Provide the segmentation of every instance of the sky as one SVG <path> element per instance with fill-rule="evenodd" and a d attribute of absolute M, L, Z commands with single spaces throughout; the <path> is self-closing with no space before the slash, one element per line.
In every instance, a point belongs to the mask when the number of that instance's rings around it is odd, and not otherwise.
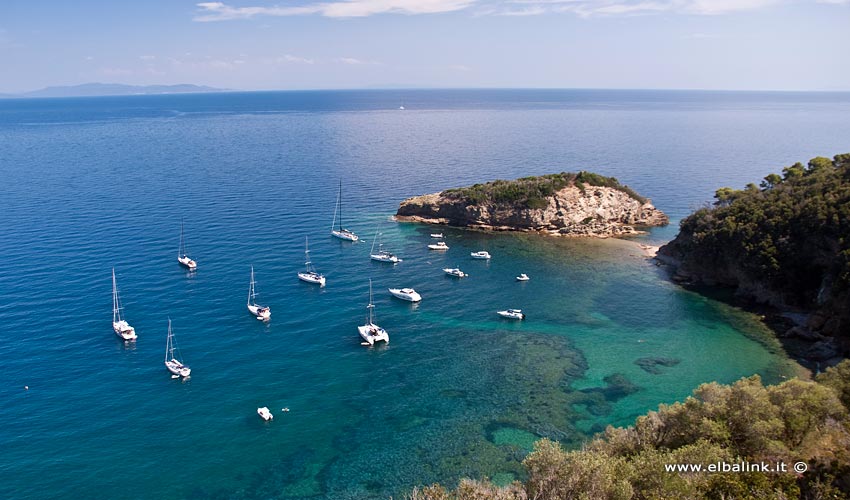
<path fill-rule="evenodd" d="M 850 0 L 239 0 L 206 1 L 162 0 L 0 0 L 0 93 L 16 93 L 50 86 L 100 82 L 146 85 L 188 83 L 243 90 L 409 87 L 583 88 L 774 90 L 850 90 Z"/>

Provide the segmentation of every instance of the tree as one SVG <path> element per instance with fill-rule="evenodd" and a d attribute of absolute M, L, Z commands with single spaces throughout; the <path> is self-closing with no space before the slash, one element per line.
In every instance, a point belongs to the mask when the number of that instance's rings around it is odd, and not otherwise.
<path fill-rule="evenodd" d="M 771 189 L 782 181 L 782 177 L 774 173 L 770 173 L 772 174 L 767 175 L 761 183 L 761 186 L 763 190 Z"/>
<path fill-rule="evenodd" d="M 789 167 L 785 167 L 782 171 L 785 179 L 789 179 L 802 177 L 805 172 L 805 167 L 800 162 L 796 162 L 795 164 Z"/>

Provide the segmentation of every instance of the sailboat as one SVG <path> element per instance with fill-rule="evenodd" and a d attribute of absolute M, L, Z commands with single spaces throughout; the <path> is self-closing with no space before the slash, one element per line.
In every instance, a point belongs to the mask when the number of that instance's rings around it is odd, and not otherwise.
<path fill-rule="evenodd" d="M 334 219 L 332 223 L 332 229 L 331 234 L 335 237 L 345 240 L 352 241 L 358 241 L 359 237 L 350 230 L 343 228 L 342 224 L 341 207 L 341 191 L 342 185 L 340 181 L 338 196 L 334 215 Z M 337 214 L 339 221 L 339 229 L 336 229 Z"/>
<path fill-rule="evenodd" d="M 367 308 L 369 312 L 368 320 L 366 324 L 358 327 L 358 332 L 365 342 L 364 341 L 364 346 L 367 342 L 371 347 L 375 342 L 384 340 L 387 344 L 389 341 L 389 337 L 386 330 L 374 323 L 374 316 L 373 311 L 375 307 L 372 301 L 372 281 L 371 278 L 369 282 L 370 290 L 370 298 Z"/>
<path fill-rule="evenodd" d="M 169 317 L 168 322 L 168 330 L 164 364 L 168 370 L 170 372 L 176 376 L 188 377 L 192 370 L 182 362 L 182 355 L 181 357 L 179 351 L 174 342 L 171 321 Z M 177 356 L 175 356 L 175 349 L 177 352 Z"/>
<path fill-rule="evenodd" d="M 137 336 L 134 328 L 128 324 L 128 322 L 122 318 L 121 313 L 122 308 L 121 306 L 116 283 L 114 268 L 112 270 L 112 284 L 113 306 L 113 320 L 112 324 L 114 332 L 122 339 L 125 341 L 133 341 L 137 339 Z"/>
<path fill-rule="evenodd" d="M 376 230 L 375 238 L 373 240 L 372 247 L 370 251 L 370 258 L 375 261 L 384 262 L 397 263 L 403 261 L 395 255 L 390 252 L 383 249 L 383 245 L 380 239 L 381 234 Z M 379 249 L 377 253 L 374 250 L 375 245 L 376 241 L 378 243 Z"/>
<path fill-rule="evenodd" d="M 255 302 L 256 293 L 255 292 L 255 283 L 253 266 L 251 266 L 251 279 L 249 289 L 247 308 L 258 320 L 267 321 L 270 319 L 270 308 L 266 306 L 261 306 Z"/>
<path fill-rule="evenodd" d="M 196 270 L 197 266 L 196 262 L 188 256 L 184 239 L 184 234 L 183 221 L 181 220 L 180 246 L 179 246 L 177 259 L 180 264 L 186 267 L 191 271 Z"/>
<path fill-rule="evenodd" d="M 311 263 L 309 255 L 308 238 L 305 236 L 305 272 L 298 272 L 298 278 L 303 281 L 310 283 L 319 284 L 320 286 L 324 286 L 326 282 L 326 278 L 317 272 Z"/>

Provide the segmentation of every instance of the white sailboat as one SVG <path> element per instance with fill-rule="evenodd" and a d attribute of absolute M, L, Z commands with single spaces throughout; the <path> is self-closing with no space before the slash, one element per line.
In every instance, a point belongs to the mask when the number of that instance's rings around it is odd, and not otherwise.
<path fill-rule="evenodd" d="M 380 239 L 382 233 L 380 233 L 376 230 L 375 238 L 373 240 L 372 247 L 370 251 L 370 258 L 374 261 L 396 263 L 400 262 L 403 260 L 390 252 L 383 249 L 383 244 Z M 374 251 L 376 241 L 378 244 L 378 252 Z"/>
<path fill-rule="evenodd" d="M 182 355 L 181 357 L 179 351 L 174 342 L 171 321 L 169 317 L 168 322 L 168 327 L 167 342 L 165 354 L 165 359 L 164 363 L 169 372 L 177 376 L 188 377 L 192 370 L 182 362 Z M 175 351 L 177 351 L 177 356 L 175 356 Z"/>
<path fill-rule="evenodd" d="M 196 270 L 197 266 L 196 262 L 187 255 L 187 251 L 184 238 L 184 231 L 183 222 L 181 219 L 181 224 L 180 245 L 178 251 L 177 259 L 180 264 L 186 267 L 191 271 Z"/>
<path fill-rule="evenodd" d="M 339 189 L 332 227 L 331 234 L 335 237 L 349 241 L 358 241 L 359 237 L 350 230 L 343 228 L 342 223 L 341 208 L 341 191 L 342 185 L 340 180 Z M 336 228 L 337 214 L 339 221 L 339 229 Z"/>
<path fill-rule="evenodd" d="M 321 274 L 316 271 L 311 262 L 309 255 L 308 238 L 305 236 L 305 272 L 298 272 L 298 278 L 303 281 L 324 286 L 326 282 L 326 278 Z"/>
<path fill-rule="evenodd" d="M 137 339 L 137 335 L 134 328 L 128 324 L 126 320 L 122 318 L 121 313 L 122 307 L 120 303 L 116 281 L 114 267 L 112 270 L 112 284 L 113 306 L 113 320 L 112 324 L 114 332 L 122 339 L 125 341 L 133 341 Z"/>
<path fill-rule="evenodd" d="M 372 301 L 372 282 L 370 278 L 370 294 L 369 303 L 367 307 L 369 314 L 367 323 L 361 326 L 358 326 L 358 331 L 363 340 L 371 346 L 375 344 L 375 342 L 382 341 L 389 342 L 389 338 L 386 330 L 374 323 L 374 316 L 373 311 L 375 307 Z"/>
<path fill-rule="evenodd" d="M 254 270 L 252 265 L 251 267 L 251 278 L 248 297 L 247 308 L 258 320 L 266 321 L 270 319 L 270 308 L 266 306 L 261 306 L 254 301 L 256 296 L 255 289 Z"/>

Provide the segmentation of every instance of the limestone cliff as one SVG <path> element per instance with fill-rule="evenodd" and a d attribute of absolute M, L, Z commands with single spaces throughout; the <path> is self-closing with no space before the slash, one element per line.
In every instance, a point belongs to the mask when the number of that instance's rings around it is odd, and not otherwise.
<path fill-rule="evenodd" d="M 401 203 L 397 213 L 397 219 L 480 229 L 515 231 L 536 231 L 568 236 L 617 236 L 638 233 L 636 227 L 666 225 L 669 218 L 645 199 L 617 183 L 614 179 L 594 175 L 593 179 L 603 179 L 614 187 L 588 184 L 587 178 L 595 174 L 565 174 L 521 179 L 514 181 L 496 181 L 492 183 L 409 198 Z"/>

